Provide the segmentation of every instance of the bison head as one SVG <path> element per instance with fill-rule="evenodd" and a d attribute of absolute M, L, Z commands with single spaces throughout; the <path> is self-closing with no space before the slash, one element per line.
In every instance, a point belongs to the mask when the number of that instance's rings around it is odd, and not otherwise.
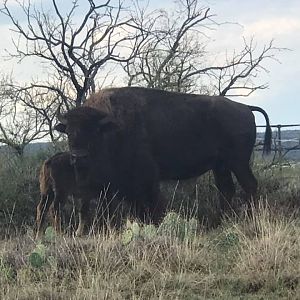
<path fill-rule="evenodd" d="M 118 125 L 114 118 L 108 114 L 89 107 L 78 107 L 62 115 L 58 113 L 58 120 L 61 122 L 56 125 L 54 129 L 62 133 L 67 134 L 70 151 L 72 158 L 71 163 L 79 162 L 89 157 L 99 143 L 99 141 L 107 132 L 118 128 Z"/>

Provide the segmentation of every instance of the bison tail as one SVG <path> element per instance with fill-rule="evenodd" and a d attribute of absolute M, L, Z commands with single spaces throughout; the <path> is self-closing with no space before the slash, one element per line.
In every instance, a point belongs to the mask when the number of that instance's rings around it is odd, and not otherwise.
<path fill-rule="evenodd" d="M 255 106 L 249 106 L 250 110 L 252 111 L 256 111 L 261 113 L 264 115 L 266 122 L 266 129 L 265 133 L 263 150 L 263 154 L 269 154 L 271 151 L 272 133 L 271 127 L 270 125 L 269 118 L 267 114 L 262 108 Z"/>

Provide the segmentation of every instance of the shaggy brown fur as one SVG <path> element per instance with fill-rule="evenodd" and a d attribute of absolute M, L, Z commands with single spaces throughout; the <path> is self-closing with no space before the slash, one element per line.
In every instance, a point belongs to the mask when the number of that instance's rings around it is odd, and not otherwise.
<path fill-rule="evenodd" d="M 144 143 L 144 130 L 133 123 L 125 128 L 122 127 L 106 114 L 89 107 L 83 107 L 79 110 L 72 110 L 66 115 L 69 128 L 75 129 L 69 141 L 69 145 L 74 161 L 74 165 L 77 185 L 81 189 L 92 192 L 100 188 L 109 186 L 110 197 L 117 193 L 119 199 L 123 199 L 132 210 L 133 215 L 144 221 L 150 221 L 157 223 L 163 216 L 165 209 L 165 204 L 160 197 L 159 192 L 159 183 L 158 170 L 148 149 L 147 142 Z M 84 123 L 84 131 L 80 128 L 76 129 L 77 123 L 81 124 Z M 88 145 L 87 149 L 81 151 L 83 145 Z M 101 129 L 94 130 L 96 123 Z M 59 131 L 63 131 L 63 123 Z M 92 144 L 88 141 L 96 141 Z M 75 151 L 78 147 L 79 151 Z"/>
<path fill-rule="evenodd" d="M 68 196 L 75 194 L 76 189 L 74 170 L 70 163 L 70 153 L 59 153 L 44 161 L 41 168 L 39 178 L 41 199 L 37 207 L 36 226 L 37 224 L 37 238 L 41 236 L 45 218 L 50 207 L 54 218 L 54 226 L 57 231 L 61 231 L 60 211 Z"/>

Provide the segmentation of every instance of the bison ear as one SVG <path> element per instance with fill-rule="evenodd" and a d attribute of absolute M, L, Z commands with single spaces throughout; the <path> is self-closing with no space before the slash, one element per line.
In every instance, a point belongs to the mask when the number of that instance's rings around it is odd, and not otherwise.
<path fill-rule="evenodd" d="M 54 128 L 55 130 L 62 133 L 66 133 L 66 125 L 61 123 L 60 123 L 54 126 Z"/>
<path fill-rule="evenodd" d="M 115 119 L 110 116 L 107 116 L 100 120 L 99 119 L 98 126 L 98 130 L 102 132 L 105 131 L 109 131 L 114 130 L 119 128 L 119 124 L 117 123 Z"/>

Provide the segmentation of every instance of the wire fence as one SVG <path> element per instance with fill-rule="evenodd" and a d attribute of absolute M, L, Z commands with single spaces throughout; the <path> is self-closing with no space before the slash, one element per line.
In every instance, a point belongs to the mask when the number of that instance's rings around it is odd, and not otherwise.
<path fill-rule="evenodd" d="M 300 128 L 300 124 L 279 124 L 275 125 L 271 125 L 272 131 L 272 151 L 273 157 L 272 162 L 281 165 L 289 160 L 300 160 L 300 153 L 295 155 L 291 155 L 292 152 L 300 150 L 300 130 L 298 133 L 296 129 L 292 130 L 288 130 L 288 128 Z M 256 146 L 256 150 L 262 151 L 263 140 L 263 136 L 259 132 L 257 139 Z M 267 125 L 258 125 L 257 128 L 265 128 Z M 296 131 L 294 134 L 293 131 Z"/>

